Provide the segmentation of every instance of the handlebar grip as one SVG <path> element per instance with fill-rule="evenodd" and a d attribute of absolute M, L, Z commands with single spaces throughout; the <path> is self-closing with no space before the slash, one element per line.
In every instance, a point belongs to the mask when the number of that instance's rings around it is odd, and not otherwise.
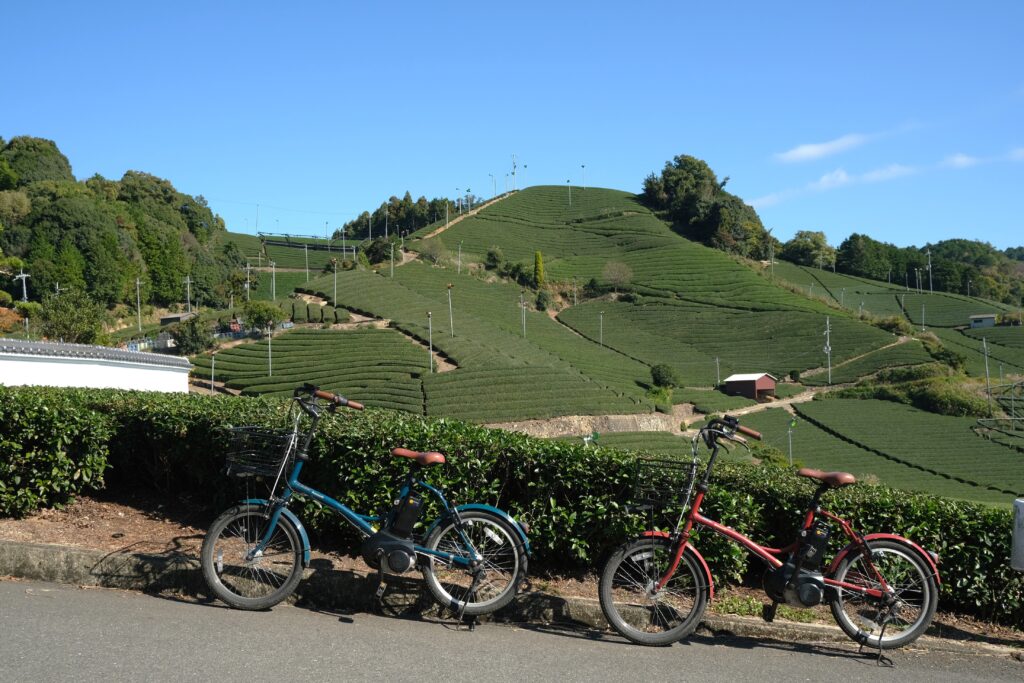
<path fill-rule="evenodd" d="M 747 427 L 741 425 L 737 425 L 736 430 L 737 431 L 748 436 L 757 440 L 763 439 L 761 433 Z"/>
<path fill-rule="evenodd" d="M 346 398 L 340 395 L 334 394 L 325 390 L 317 390 L 313 392 L 314 396 L 334 403 L 335 405 L 347 407 L 357 410 L 364 410 L 364 405 L 358 402 Z"/>

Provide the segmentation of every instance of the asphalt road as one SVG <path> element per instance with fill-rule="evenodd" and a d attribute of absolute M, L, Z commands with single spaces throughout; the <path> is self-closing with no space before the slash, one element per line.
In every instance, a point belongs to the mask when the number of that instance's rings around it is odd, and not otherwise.
<path fill-rule="evenodd" d="M 611 636 L 564 629 L 483 624 L 471 633 L 444 623 L 416 621 L 365 614 L 326 613 L 285 605 L 264 613 L 247 613 L 209 604 L 118 591 L 9 580 L 0 583 L 0 681 L 117 681 L 210 680 L 219 682 L 319 679 L 353 681 L 499 680 L 504 681 L 824 681 L 1024 681 L 1024 664 L 1004 655 L 973 655 L 905 650 L 892 654 L 893 668 L 878 667 L 874 656 L 857 654 L 854 647 L 793 645 L 737 638 L 698 638 L 666 648 L 639 648 Z"/>

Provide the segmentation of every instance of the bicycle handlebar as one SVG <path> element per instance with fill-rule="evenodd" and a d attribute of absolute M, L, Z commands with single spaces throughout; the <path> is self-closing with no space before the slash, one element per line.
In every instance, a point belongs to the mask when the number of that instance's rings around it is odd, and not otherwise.
<path fill-rule="evenodd" d="M 292 395 L 297 399 L 303 394 L 307 394 L 311 396 L 325 400 L 333 404 L 332 408 L 339 406 L 348 407 L 357 410 L 364 410 L 364 405 L 356 401 L 348 399 L 343 396 L 321 389 L 311 384 L 307 383 L 295 389 Z"/>
<path fill-rule="evenodd" d="M 761 433 L 747 427 L 742 426 L 737 424 L 736 429 L 739 432 L 757 440 L 761 440 L 762 438 Z"/>

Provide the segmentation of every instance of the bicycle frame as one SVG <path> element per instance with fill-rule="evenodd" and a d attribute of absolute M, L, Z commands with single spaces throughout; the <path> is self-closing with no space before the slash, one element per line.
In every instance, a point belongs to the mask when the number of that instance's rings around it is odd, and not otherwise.
<path fill-rule="evenodd" d="M 708 481 L 716 460 L 719 448 L 718 437 L 734 439 L 730 434 L 719 429 L 708 431 L 713 435 L 707 442 L 712 445 L 711 454 L 700 483 L 696 485 L 696 496 L 693 495 L 695 477 L 698 467 L 698 444 L 701 434 L 694 437 L 690 488 L 685 496 L 690 508 L 682 514 L 676 526 L 676 548 L 671 565 L 655 586 L 656 590 L 661 590 L 675 574 L 695 526 L 707 528 L 740 545 L 774 570 L 783 566 L 785 556 L 798 551 L 799 539 L 781 549 L 761 545 L 740 532 L 701 514 L 700 509 L 708 489 Z M 821 508 L 819 504 L 821 496 L 829 488 L 821 485 L 815 493 L 811 505 L 805 515 L 801 530 L 809 530 L 820 514 L 838 525 L 857 551 L 862 553 L 881 589 L 871 588 L 839 581 L 827 577 L 822 579 L 827 586 L 880 599 L 887 595 L 889 588 L 884 579 L 871 562 L 871 553 L 863 537 L 855 531 L 850 523 L 838 516 Z M 682 530 L 678 527 L 685 520 Z"/>
<path fill-rule="evenodd" d="M 260 541 L 249 553 L 250 559 L 261 554 L 269 543 L 275 531 L 281 515 L 294 494 L 311 497 L 340 515 L 362 535 L 369 536 L 379 530 L 374 524 L 382 521 L 380 515 L 364 515 L 356 512 L 347 506 L 324 493 L 300 482 L 299 477 L 321 414 L 319 409 L 310 407 L 300 402 L 301 407 L 311 416 L 312 423 L 305 434 L 298 429 L 300 416 L 296 413 L 293 422 L 293 437 L 288 449 L 297 448 L 296 461 L 285 481 L 281 496 L 273 496 L 265 502 L 271 507 L 270 520 L 266 530 Z M 471 557 L 464 557 L 414 544 L 416 554 L 438 558 L 448 564 L 468 569 L 472 563 L 481 560 L 479 554 L 459 526 L 458 532 Z M 411 471 L 407 474 L 398 497 L 407 496 L 415 487 L 425 490 L 438 500 L 444 511 L 441 516 L 450 515 L 458 524 L 459 518 L 458 509 L 451 506 L 441 491 L 419 479 Z M 280 470 L 272 490 L 276 489 L 281 476 Z"/>

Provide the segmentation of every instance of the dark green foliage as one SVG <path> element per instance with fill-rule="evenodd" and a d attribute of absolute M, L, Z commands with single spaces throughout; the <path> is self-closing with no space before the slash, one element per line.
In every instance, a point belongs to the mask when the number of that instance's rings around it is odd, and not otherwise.
<path fill-rule="evenodd" d="M 486 268 L 492 270 L 500 268 L 504 262 L 504 256 L 500 247 L 495 246 L 488 249 L 486 256 L 485 263 Z"/>
<path fill-rule="evenodd" d="M 202 321 L 196 316 L 184 322 L 171 326 L 170 333 L 175 341 L 177 347 L 180 354 L 188 356 L 194 355 L 212 347 L 214 343 L 208 322 Z"/>
<path fill-rule="evenodd" d="M 20 517 L 44 507 L 59 506 L 69 502 L 74 495 L 84 490 L 103 488 L 103 472 L 107 466 L 108 448 L 107 443 L 114 433 L 113 422 L 101 413 L 85 409 L 82 391 L 23 388 L 8 390 L 0 389 L 0 516 Z"/>
<path fill-rule="evenodd" d="M 103 309 L 84 292 L 77 289 L 69 289 L 58 294 L 47 294 L 44 299 L 40 319 L 41 333 L 52 340 L 59 340 L 68 343 L 95 344 L 102 333 Z"/>
<path fill-rule="evenodd" d="M 819 231 L 798 231 L 792 239 L 784 244 L 779 257 L 801 265 L 820 267 L 831 267 L 836 258 L 836 251 L 828 244 L 824 233 Z"/>
<path fill-rule="evenodd" d="M 752 258 L 763 258 L 767 256 L 767 248 L 770 238 L 753 208 L 746 204 L 738 197 L 723 190 L 729 178 L 719 181 L 706 162 L 688 155 L 681 155 L 666 163 L 660 177 L 652 174 L 645 179 L 642 197 L 645 204 L 655 210 L 664 211 L 685 236 L 713 247 Z"/>
<path fill-rule="evenodd" d="M 289 317 L 279 306 L 267 301 L 253 300 L 246 303 L 244 309 L 244 320 L 247 325 L 263 330 L 271 327 L 277 323 L 284 321 Z"/>
<path fill-rule="evenodd" d="M 647 522 L 622 511 L 632 488 L 635 454 L 539 439 L 450 420 L 437 420 L 389 411 L 371 410 L 342 419 L 326 419 L 303 478 L 357 510 L 374 511 L 386 506 L 391 483 L 405 471 L 406 462 L 387 455 L 392 446 L 440 450 L 449 456 L 447 466 L 429 470 L 429 481 L 452 492 L 459 502 L 481 501 L 497 505 L 530 522 L 535 565 L 541 571 L 593 569 L 603 554 Z M 42 457 L 55 442 L 67 448 L 61 470 L 69 472 L 70 453 L 89 462 L 90 481 L 94 484 L 107 456 L 112 467 L 108 483 L 128 490 L 143 487 L 224 506 L 229 484 L 220 474 L 226 437 L 221 426 L 246 424 L 283 425 L 285 404 L 268 400 L 112 391 L 80 391 L 0 388 L 0 447 L 9 473 L 13 455 L 27 452 L 26 441 Z M 859 530 L 900 533 L 939 553 L 944 608 L 1017 623 L 1024 618 L 1024 580 L 1008 567 L 1011 511 L 878 487 L 860 485 L 827 495 L 824 505 L 832 511 L 850 518 Z M 718 465 L 704 512 L 755 538 L 784 545 L 791 540 L 813 487 L 784 467 L 747 465 L 725 461 Z M 695 540 L 719 582 L 734 582 L 747 573 L 748 559 L 735 545 L 706 532 Z M 315 534 L 340 530 L 339 521 L 318 505 L 308 502 L 300 512 Z M 54 497 L 5 489 L 0 500 L 15 501 L 4 514 L 22 514 Z M 52 488 L 48 466 L 43 489 Z M 0 477 L 7 488 L 14 479 Z"/>
<path fill-rule="evenodd" d="M 655 386 L 660 387 L 671 388 L 681 386 L 681 382 L 675 369 L 671 366 L 667 364 L 659 364 L 651 367 L 651 374 L 652 380 Z"/>
<path fill-rule="evenodd" d="M 534 257 L 533 280 L 533 285 L 535 288 L 539 288 L 543 286 L 545 280 L 544 277 L 544 269 L 542 253 L 540 251 L 536 251 Z"/>
<path fill-rule="evenodd" d="M 348 239 L 362 239 L 374 235 L 381 236 L 385 234 L 385 226 L 388 225 L 388 237 L 402 233 L 408 234 L 432 223 L 438 222 L 444 225 L 446 205 L 452 201 L 445 198 L 437 198 L 429 200 L 422 196 L 414 202 L 408 190 L 401 199 L 393 196 L 371 212 L 365 210 L 355 219 L 344 224 L 342 229 L 335 231 L 335 238 L 340 237 L 342 230 Z"/>
<path fill-rule="evenodd" d="M 552 305 L 553 301 L 551 294 L 547 290 L 543 289 L 538 292 L 535 303 L 538 311 L 545 311 Z"/>
<path fill-rule="evenodd" d="M 0 151 L 0 159 L 6 162 L 7 166 L 13 173 L 19 185 L 26 185 L 41 180 L 64 181 L 75 181 L 70 164 L 67 159 L 59 150 L 53 141 L 27 136 L 18 136 L 10 140 Z"/>
<path fill-rule="evenodd" d="M 392 237 L 388 239 L 377 237 L 363 250 L 370 264 L 375 264 L 389 262 L 392 257 L 392 249 L 397 250 L 397 240 Z"/>

